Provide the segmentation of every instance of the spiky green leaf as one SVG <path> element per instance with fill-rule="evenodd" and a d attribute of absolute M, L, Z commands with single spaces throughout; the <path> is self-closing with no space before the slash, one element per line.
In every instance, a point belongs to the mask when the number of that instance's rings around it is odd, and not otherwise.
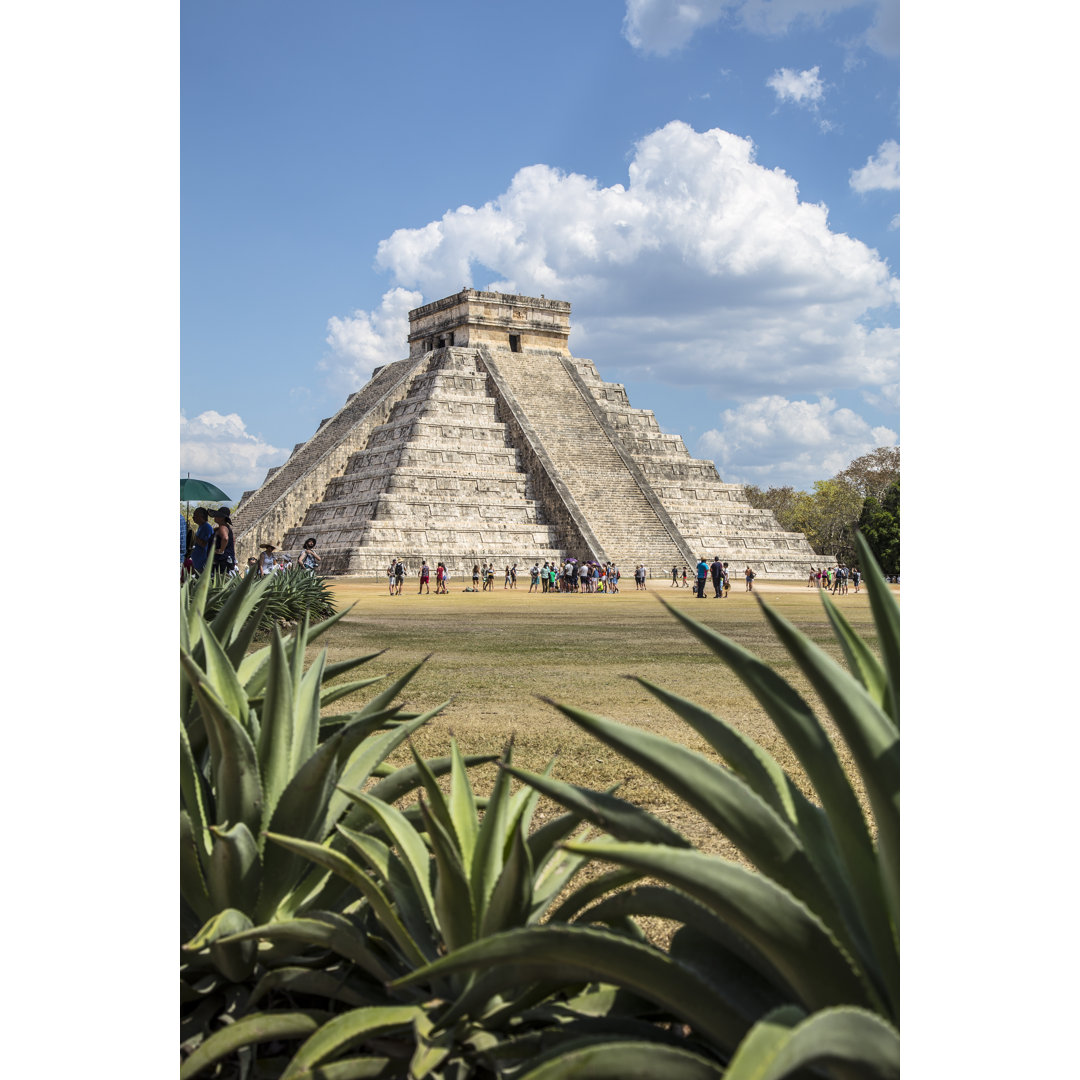
<path fill-rule="evenodd" d="M 239 1049 L 246 1046 L 271 1041 L 303 1038 L 315 1033 L 332 1015 L 324 1010 L 296 1010 L 290 1012 L 262 1013 L 244 1017 L 210 1035 L 183 1063 L 180 1070 L 180 1080 L 190 1080 L 204 1069 Z"/>
<path fill-rule="evenodd" d="M 726 1074 L 719 1063 L 692 1052 L 659 1043 L 629 1040 L 608 1040 L 598 1037 L 572 1049 L 561 1051 L 557 1056 L 521 1073 L 519 1080 L 628 1080 L 655 1080 L 659 1076 L 669 1080 L 722 1080 Z"/>
<path fill-rule="evenodd" d="M 848 1080 L 900 1080 L 900 1053 L 898 1032 L 879 1017 L 871 1013 L 851 1008 L 829 1008 L 805 1018 L 801 1010 L 787 1007 L 765 1017 L 752 1029 L 734 1056 L 725 1075 L 726 1080 L 775 1080 L 804 1075 L 807 1069 L 824 1067 L 832 1075 Z"/>
<path fill-rule="evenodd" d="M 410 1029 L 414 1020 L 422 1011 L 417 1005 L 360 1008 L 337 1016 L 326 1023 L 305 1041 L 282 1074 L 281 1080 L 299 1080 L 303 1073 L 363 1042 L 383 1034 Z"/>
<path fill-rule="evenodd" d="M 650 845 L 593 841 L 586 844 L 567 844 L 567 848 L 626 867 L 667 882 L 698 900 L 765 955 L 810 1010 L 844 1003 L 880 1010 L 884 1009 L 864 973 L 860 972 L 825 924 L 797 898 L 763 874 L 753 873 L 730 861 L 698 852 Z"/>

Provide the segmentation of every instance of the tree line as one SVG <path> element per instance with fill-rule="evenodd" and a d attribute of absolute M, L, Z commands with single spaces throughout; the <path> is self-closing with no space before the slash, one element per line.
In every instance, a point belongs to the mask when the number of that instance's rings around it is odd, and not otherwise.
<path fill-rule="evenodd" d="M 886 576 L 899 574 L 900 550 L 900 447 L 881 447 L 856 459 L 830 479 L 814 482 L 813 492 L 797 491 L 791 486 L 762 488 L 746 484 L 745 493 L 752 507 L 772 510 L 782 529 L 804 533 L 815 552 L 850 566 L 858 562 L 854 540 L 856 529 L 863 534 Z"/>

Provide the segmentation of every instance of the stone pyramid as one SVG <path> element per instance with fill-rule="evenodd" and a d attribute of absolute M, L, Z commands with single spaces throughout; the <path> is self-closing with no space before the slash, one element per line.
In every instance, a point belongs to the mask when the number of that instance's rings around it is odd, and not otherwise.
<path fill-rule="evenodd" d="M 392 558 L 401 557 L 414 575 L 422 560 L 443 561 L 455 577 L 470 576 L 474 563 L 493 561 L 497 568 L 576 557 L 615 562 L 626 576 L 643 563 L 654 578 L 717 555 L 739 571 L 749 564 L 760 576 L 802 578 L 823 562 L 801 534 L 782 531 L 770 511 L 751 508 L 739 485 L 722 483 L 712 461 L 692 459 L 679 436 L 662 433 L 651 410 L 631 408 L 623 385 L 603 382 L 594 364 L 569 353 L 570 303 L 468 289 L 410 312 L 409 357 L 383 367 L 278 468 L 271 469 L 261 487 L 245 494 L 234 513 L 237 550 L 242 562 L 266 541 L 295 554 L 308 536 L 316 536 L 322 573 L 381 576 Z"/>

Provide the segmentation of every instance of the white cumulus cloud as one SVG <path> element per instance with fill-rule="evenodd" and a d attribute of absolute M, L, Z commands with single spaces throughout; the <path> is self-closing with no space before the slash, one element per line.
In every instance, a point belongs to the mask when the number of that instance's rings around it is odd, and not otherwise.
<path fill-rule="evenodd" d="M 875 154 L 870 156 L 862 168 L 850 172 L 849 185 L 856 192 L 863 193 L 874 190 L 900 190 L 900 144 L 892 139 L 882 142 Z"/>
<path fill-rule="evenodd" d="M 408 356 L 408 311 L 422 304 L 422 294 L 399 287 L 385 293 L 378 309 L 371 312 L 358 309 L 344 319 L 334 316 L 329 319 L 327 340 L 333 354 L 320 363 L 320 368 L 331 373 L 331 381 L 338 388 L 354 390 L 364 385 L 375 368 Z"/>
<path fill-rule="evenodd" d="M 886 55 L 897 55 L 899 43 L 899 0 L 627 0 L 622 33 L 632 46 L 646 53 L 666 56 L 686 45 L 699 30 L 724 21 L 756 34 L 775 35 L 784 33 L 795 23 L 822 24 L 829 16 L 851 8 L 864 7 L 873 12 L 872 20 L 860 38 L 861 43 Z"/>
<path fill-rule="evenodd" d="M 785 172 L 756 164 L 752 141 L 719 129 L 700 132 L 677 120 L 640 140 L 628 168 L 628 183 L 601 187 L 596 180 L 540 164 L 520 169 L 502 195 L 480 207 L 462 206 L 421 227 L 397 230 L 379 245 L 376 264 L 393 273 L 399 287 L 385 296 L 383 307 L 408 307 L 399 294 L 416 288 L 430 301 L 472 284 L 477 263 L 500 276 L 476 286 L 570 300 L 574 306 L 571 346 L 576 355 L 595 357 L 602 367 L 683 384 L 706 385 L 732 399 L 770 393 L 819 394 L 839 385 L 874 387 L 897 379 L 898 331 L 892 325 L 899 285 L 880 256 L 861 242 L 829 228 L 826 206 L 799 201 L 797 182 Z M 359 340 L 385 339 L 373 317 L 357 312 Z M 347 320 L 330 321 L 343 343 Z M 405 355 L 401 333 L 395 358 Z"/>
<path fill-rule="evenodd" d="M 775 483 L 791 485 L 809 491 L 814 481 L 832 477 L 852 460 L 880 446 L 897 445 L 897 432 L 883 426 L 872 426 L 850 408 L 837 407 L 837 400 L 823 395 L 816 401 L 790 400 L 780 395 L 767 395 L 721 413 L 720 427 L 703 433 L 696 447 L 697 455 L 713 458 L 724 481 L 755 484 L 765 487 Z"/>
<path fill-rule="evenodd" d="M 269 467 L 282 464 L 290 450 L 273 446 L 247 430 L 244 422 L 237 413 L 223 414 L 209 409 L 190 419 L 180 412 L 180 475 L 211 481 L 231 496 L 231 501 L 237 501 L 245 490 L 254 489 L 261 484 Z"/>
<path fill-rule="evenodd" d="M 767 84 L 775 93 L 779 103 L 791 102 L 797 105 L 812 106 L 820 102 L 824 95 L 824 88 L 820 75 L 820 70 L 817 65 L 810 69 L 798 72 L 788 68 L 780 68 L 767 80 Z"/>

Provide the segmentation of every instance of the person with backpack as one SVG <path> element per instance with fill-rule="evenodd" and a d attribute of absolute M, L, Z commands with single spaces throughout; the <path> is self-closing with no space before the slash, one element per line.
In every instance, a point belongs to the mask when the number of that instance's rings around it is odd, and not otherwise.
<path fill-rule="evenodd" d="M 396 560 L 394 569 L 395 581 L 395 595 L 401 595 L 405 573 L 405 569 L 404 564 L 400 558 Z"/>
<path fill-rule="evenodd" d="M 751 592 L 753 587 L 752 583 L 756 575 L 748 565 L 745 570 L 746 591 Z"/>

